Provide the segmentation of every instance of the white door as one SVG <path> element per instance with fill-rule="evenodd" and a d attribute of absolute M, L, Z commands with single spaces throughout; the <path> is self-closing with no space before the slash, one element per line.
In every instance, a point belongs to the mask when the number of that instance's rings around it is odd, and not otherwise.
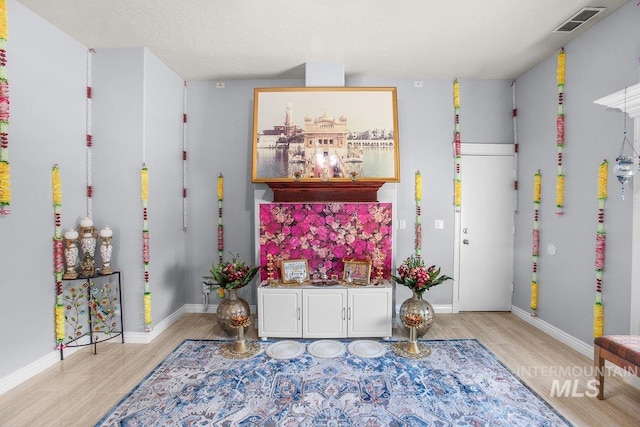
<path fill-rule="evenodd" d="M 462 149 L 461 170 L 462 189 L 461 198 L 461 210 L 456 219 L 456 248 L 458 277 L 454 280 L 454 311 L 510 311 L 512 302 L 513 282 L 514 236 L 514 157 L 512 144 L 466 144 Z M 458 292 L 457 310 L 455 294 L 456 288 Z"/>

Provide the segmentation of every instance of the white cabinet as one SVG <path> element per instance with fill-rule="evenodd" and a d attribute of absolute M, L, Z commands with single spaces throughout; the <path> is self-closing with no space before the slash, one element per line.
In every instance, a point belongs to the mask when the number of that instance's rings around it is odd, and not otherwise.
<path fill-rule="evenodd" d="M 301 301 L 302 295 L 302 289 L 281 288 L 279 289 L 264 289 L 258 288 L 258 310 L 257 314 L 258 322 L 258 337 L 302 337 L 302 332 Z"/>
<path fill-rule="evenodd" d="M 392 334 L 392 289 L 390 286 L 385 288 L 371 288 L 349 289 L 348 296 L 348 308 L 347 312 L 348 328 L 348 337 L 385 337 L 390 338 Z"/>
<path fill-rule="evenodd" d="M 310 338 L 382 337 L 387 338 L 392 336 L 392 285 L 353 288 L 338 286 L 327 288 L 318 288 L 310 286 L 296 288 L 286 287 L 258 287 L 258 336 L 264 339 L 271 337 Z"/>
<path fill-rule="evenodd" d="M 347 289 L 305 289 L 303 292 L 303 338 L 343 338 L 347 337 Z"/>

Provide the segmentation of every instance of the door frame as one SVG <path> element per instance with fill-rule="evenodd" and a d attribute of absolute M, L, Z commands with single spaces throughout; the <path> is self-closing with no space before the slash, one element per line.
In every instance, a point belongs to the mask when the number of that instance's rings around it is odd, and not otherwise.
<path fill-rule="evenodd" d="M 464 155 L 503 156 L 515 156 L 515 145 L 511 143 L 495 143 L 491 144 L 483 143 L 461 143 L 461 169 L 464 168 Z M 459 313 L 459 290 L 460 268 L 461 234 L 461 212 L 456 211 L 454 214 L 454 252 L 452 298 L 452 313 Z M 464 209 L 464 199 L 462 201 L 460 210 Z M 516 169 L 514 164 L 514 175 Z M 464 186 L 464 180 L 461 185 Z M 514 177 L 514 183 L 516 178 Z"/>

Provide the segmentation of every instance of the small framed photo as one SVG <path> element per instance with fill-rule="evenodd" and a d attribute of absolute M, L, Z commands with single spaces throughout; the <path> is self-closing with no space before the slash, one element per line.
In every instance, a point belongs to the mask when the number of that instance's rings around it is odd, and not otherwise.
<path fill-rule="evenodd" d="M 297 259 L 293 260 L 281 260 L 281 277 L 282 283 L 300 283 L 309 280 L 309 274 L 308 261 L 305 259 Z"/>
<path fill-rule="evenodd" d="M 371 265 L 371 260 L 344 260 L 344 271 L 343 280 L 349 283 L 352 283 L 368 285 L 370 281 Z"/>

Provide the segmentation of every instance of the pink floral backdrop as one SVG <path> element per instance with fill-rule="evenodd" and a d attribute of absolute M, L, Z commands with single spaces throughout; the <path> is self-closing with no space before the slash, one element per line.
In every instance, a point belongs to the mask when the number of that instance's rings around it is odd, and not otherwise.
<path fill-rule="evenodd" d="M 260 205 L 260 250 L 261 280 L 267 279 L 267 255 L 272 254 L 274 260 L 307 259 L 311 276 L 317 278 L 325 274 L 329 277 L 336 274 L 342 279 L 343 271 L 343 260 L 363 260 L 368 259 L 372 261 L 371 278 L 375 277 L 375 266 L 381 264 L 383 268 L 383 277 L 389 279 L 391 271 L 392 249 L 392 203 L 271 203 Z M 279 279 L 279 269 L 276 268 L 274 277 Z"/>

